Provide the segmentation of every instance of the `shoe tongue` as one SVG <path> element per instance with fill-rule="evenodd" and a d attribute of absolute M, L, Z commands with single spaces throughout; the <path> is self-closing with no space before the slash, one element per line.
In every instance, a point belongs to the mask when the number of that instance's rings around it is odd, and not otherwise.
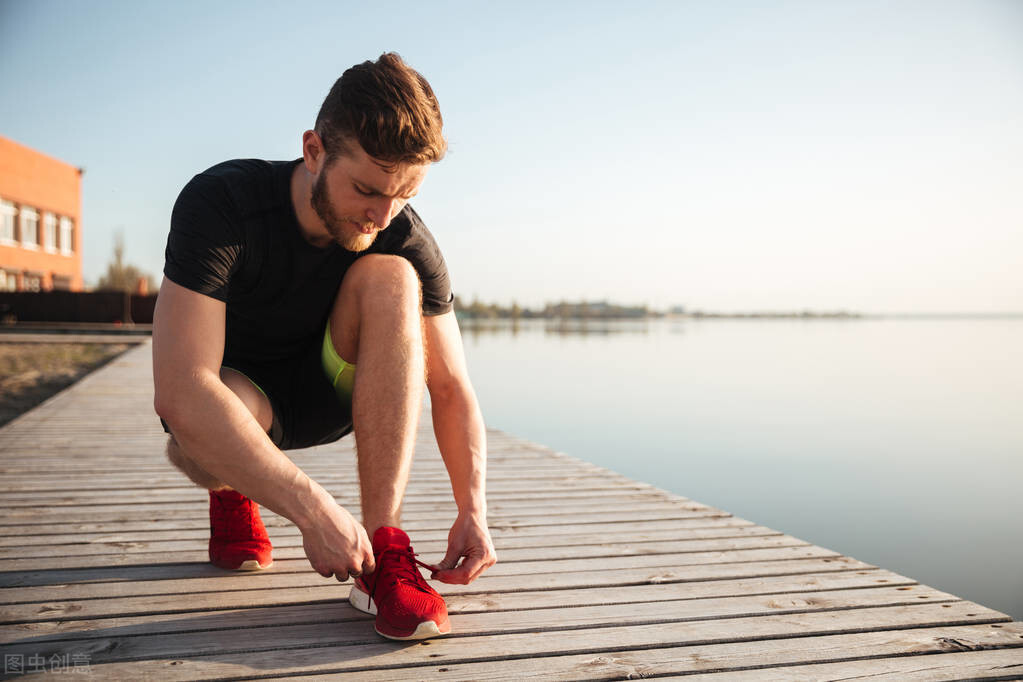
<path fill-rule="evenodd" d="M 402 530 L 397 528 L 384 526 L 377 529 L 374 534 L 372 542 L 374 553 L 378 554 L 389 546 L 396 546 L 403 549 L 410 546 L 410 540 L 407 534 Z"/>

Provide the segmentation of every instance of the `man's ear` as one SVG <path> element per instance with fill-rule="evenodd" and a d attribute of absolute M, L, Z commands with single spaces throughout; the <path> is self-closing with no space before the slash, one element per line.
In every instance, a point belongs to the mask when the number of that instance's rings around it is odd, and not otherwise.
<path fill-rule="evenodd" d="M 322 140 L 316 131 L 312 130 L 306 130 L 303 134 L 302 143 L 303 157 L 304 163 L 308 171 L 314 174 L 318 173 L 323 164 L 325 157 L 325 151 L 323 145 Z"/>

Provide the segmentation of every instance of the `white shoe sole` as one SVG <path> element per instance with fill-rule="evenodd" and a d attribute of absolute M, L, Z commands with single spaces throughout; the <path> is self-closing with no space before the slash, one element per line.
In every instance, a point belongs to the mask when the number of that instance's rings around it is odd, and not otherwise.
<path fill-rule="evenodd" d="M 233 570 L 240 571 L 254 571 L 269 569 L 273 564 L 272 559 L 267 565 L 261 565 L 256 559 L 244 561 L 239 567 Z"/>
<path fill-rule="evenodd" d="M 375 628 L 376 632 L 383 637 L 393 640 L 403 641 L 424 639 L 439 636 L 443 634 L 434 621 L 424 621 L 418 625 L 415 631 L 411 634 L 407 636 L 398 636 L 387 634 Z"/>
<path fill-rule="evenodd" d="M 350 590 L 349 600 L 352 606 L 361 612 L 373 615 L 377 615 L 377 609 L 370 598 L 369 594 L 358 588 L 356 584 Z"/>

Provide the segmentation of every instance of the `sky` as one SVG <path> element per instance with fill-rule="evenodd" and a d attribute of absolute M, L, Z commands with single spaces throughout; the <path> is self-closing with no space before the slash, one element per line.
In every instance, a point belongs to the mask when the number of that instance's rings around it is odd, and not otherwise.
<path fill-rule="evenodd" d="M 1020 312 L 1023 301 L 1023 3 L 1011 0 L 512 2 L 260 2 L 0 0 L 0 134 L 83 169 L 84 270 L 87 283 L 96 281 L 111 258 L 116 233 L 124 234 L 127 260 L 159 276 L 173 200 L 193 174 L 229 158 L 292 159 L 301 155 L 301 140 L 334 80 L 349 66 L 394 50 L 429 79 L 441 104 L 450 153 L 432 169 L 414 205 L 443 248 L 456 292 L 461 298 L 534 306 L 567 298 L 713 311 L 842 310 L 865 312 Z"/>

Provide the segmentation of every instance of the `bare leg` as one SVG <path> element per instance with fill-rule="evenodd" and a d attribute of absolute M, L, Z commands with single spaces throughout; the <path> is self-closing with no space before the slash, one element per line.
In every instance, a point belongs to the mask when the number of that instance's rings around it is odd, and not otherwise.
<path fill-rule="evenodd" d="M 229 368 L 221 368 L 220 376 L 225 385 L 237 395 L 255 417 L 260 425 L 265 431 L 269 431 L 272 421 L 272 409 L 268 400 L 243 374 Z M 229 488 L 201 468 L 185 453 L 172 435 L 168 440 L 167 449 L 167 458 L 192 481 L 201 487 L 211 490 L 224 490 Z"/>
<path fill-rule="evenodd" d="M 410 471 L 424 387 L 425 368 L 419 280 L 412 266 L 402 257 L 368 254 L 359 259 L 346 275 L 330 319 L 332 337 L 339 355 L 356 366 L 352 411 L 358 455 L 363 523 L 370 538 L 380 526 L 399 526 L 401 506 Z"/>

